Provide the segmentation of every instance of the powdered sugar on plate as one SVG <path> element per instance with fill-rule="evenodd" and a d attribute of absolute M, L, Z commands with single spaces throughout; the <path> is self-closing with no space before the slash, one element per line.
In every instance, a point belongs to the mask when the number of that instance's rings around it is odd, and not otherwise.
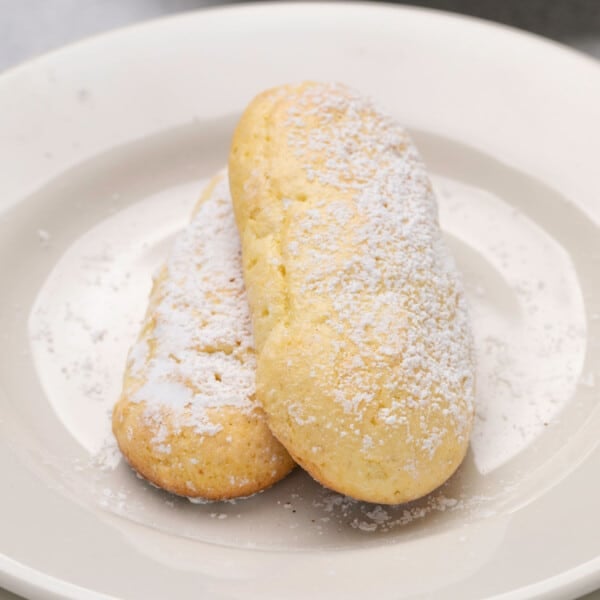
<path fill-rule="evenodd" d="M 109 217 L 85 233 L 68 248 L 47 279 L 28 317 L 32 353 L 40 379 L 50 403 L 70 434 L 91 454 L 100 454 L 108 442 L 112 442 L 110 419 L 112 408 L 121 391 L 123 373 L 128 352 L 135 340 L 147 305 L 153 272 L 167 257 L 174 235 L 185 227 L 202 183 L 194 182 L 148 198 Z"/>
<path fill-rule="evenodd" d="M 527 216 L 515 210 L 490 193 L 439 176 L 435 181 L 440 205 L 440 219 L 456 252 L 464 253 L 465 244 L 477 252 L 479 272 L 470 263 L 464 266 L 475 335 L 477 358 L 477 410 L 471 441 L 475 463 L 481 473 L 493 472 L 530 445 L 558 416 L 575 393 L 576 384 L 595 383 L 589 375 L 580 377 L 586 352 L 586 323 L 584 302 L 576 271 L 570 256 L 556 240 Z"/>

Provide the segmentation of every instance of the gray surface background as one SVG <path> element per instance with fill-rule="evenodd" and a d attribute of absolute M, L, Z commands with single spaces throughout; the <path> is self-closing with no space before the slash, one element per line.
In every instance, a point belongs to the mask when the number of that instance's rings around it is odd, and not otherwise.
<path fill-rule="evenodd" d="M 217 0 L 0 0 L 0 73 L 5 70 L 35 56 L 97 33 L 170 14 L 197 9 L 207 6 L 230 3 Z M 419 0 L 412 2 L 396 2 L 400 4 L 411 4 L 466 14 L 495 21 L 530 31 L 569 45 L 600 59 L 600 0 Z M 0 600 L 21 600 L 19 597 L 0 589 Z M 600 600 L 600 590 L 585 597 L 585 600 Z"/>

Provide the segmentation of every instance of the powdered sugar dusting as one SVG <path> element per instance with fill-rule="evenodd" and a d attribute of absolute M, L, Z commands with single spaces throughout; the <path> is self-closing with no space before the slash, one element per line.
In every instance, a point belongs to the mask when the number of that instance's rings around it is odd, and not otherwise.
<path fill-rule="evenodd" d="M 140 337 L 129 353 L 127 368 L 137 387 L 130 399 L 135 402 L 145 402 L 145 416 L 156 431 L 152 441 L 157 451 L 168 454 L 171 448 L 164 443 L 168 432 L 162 423 L 165 409 L 170 412 L 176 427 L 191 426 L 200 435 L 213 435 L 222 430 L 222 424 L 213 420 L 209 410 L 230 405 L 242 411 L 253 411 L 255 361 L 250 320 L 241 270 L 240 244 L 231 209 L 226 176 L 222 173 L 209 198 L 200 204 L 190 224 L 177 238 L 167 263 L 156 277 L 149 310 L 143 323 Z"/>
<path fill-rule="evenodd" d="M 423 164 L 406 131 L 367 100 L 338 85 L 312 84 L 292 89 L 287 98 L 287 142 L 304 169 L 308 181 L 339 190 L 340 197 L 353 201 L 317 200 L 304 210 L 301 202 L 283 207 L 286 219 L 294 224 L 282 238 L 282 254 L 292 265 L 291 285 L 298 285 L 291 297 L 332 298 L 333 310 L 325 316 L 325 322 L 337 333 L 335 350 L 338 356 L 355 356 L 355 361 L 338 361 L 337 380 L 329 382 L 343 411 L 361 421 L 368 407 L 381 399 L 382 393 L 391 392 L 393 401 L 380 409 L 377 417 L 419 446 L 431 458 L 449 431 L 463 444 L 468 435 L 473 415 L 473 351 L 464 292 L 455 265 L 445 246 L 438 225 L 435 198 Z M 362 438 L 362 450 L 367 456 L 374 445 L 369 438 Z M 406 414 L 420 414 L 419 421 L 408 428 Z M 381 382 L 367 373 L 382 372 L 391 377 Z M 360 428 L 349 427 L 343 433 L 361 436 Z M 405 468 L 414 470 L 410 459 Z"/>

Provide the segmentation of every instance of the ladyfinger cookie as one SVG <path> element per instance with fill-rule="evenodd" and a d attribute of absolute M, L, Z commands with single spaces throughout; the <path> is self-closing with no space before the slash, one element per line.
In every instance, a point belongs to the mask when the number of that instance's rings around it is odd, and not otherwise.
<path fill-rule="evenodd" d="M 113 432 L 126 459 L 136 471 L 159 487 L 184 496 L 217 500 L 249 495 L 266 488 L 286 475 L 293 467 L 292 459 L 268 429 L 263 412 L 255 400 L 255 359 L 250 318 L 242 276 L 239 239 L 235 225 L 226 174 L 221 173 L 208 185 L 196 207 L 190 224 L 176 239 L 169 258 L 155 279 L 148 308 L 137 342 L 129 353 L 121 396 L 113 411 Z"/>
<path fill-rule="evenodd" d="M 257 398 L 265 410 L 271 430 L 300 465 L 327 487 L 361 500 L 392 504 L 420 498 L 449 479 L 466 454 L 473 417 L 474 379 L 473 349 L 464 293 L 456 267 L 444 243 L 438 223 L 436 201 L 423 162 L 405 129 L 367 100 L 342 85 L 310 83 L 277 87 L 258 96 L 245 111 L 234 134 L 229 163 L 230 188 L 242 245 L 243 267 L 257 350 Z"/>

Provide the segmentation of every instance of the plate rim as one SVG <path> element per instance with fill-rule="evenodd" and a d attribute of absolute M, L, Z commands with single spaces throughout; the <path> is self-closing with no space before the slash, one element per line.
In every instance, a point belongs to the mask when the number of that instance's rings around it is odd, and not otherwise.
<path fill-rule="evenodd" d="M 408 4 L 395 4 L 381 0 L 342 0 L 338 2 L 334 0 L 290 0 L 284 3 L 273 0 L 250 0 L 239 3 L 235 2 L 223 5 L 211 5 L 147 19 L 126 25 L 113 28 L 80 38 L 28 58 L 11 66 L 0 72 L 0 85 L 4 84 L 6 79 L 32 68 L 37 68 L 37 64 L 75 51 L 82 46 L 116 36 L 148 28 L 153 28 L 167 22 L 172 22 L 200 16 L 206 13 L 253 11 L 262 9 L 286 12 L 291 9 L 342 8 L 347 6 L 367 10 L 386 10 L 397 12 L 430 14 L 436 18 L 443 18 L 462 22 L 469 21 L 474 25 L 503 31 L 508 35 L 516 35 L 544 45 L 557 51 L 566 52 L 579 59 L 583 59 L 591 67 L 597 69 L 600 76 L 600 61 L 579 49 L 540 34 L 506 24 L 489 20 L 481 17 L 428 7 Z"/>
<path fill-rule="evenodd" d="M 19 562 L 0 552 L 0 585 L 14 594 L 25 594 L 34 593 L 51 594 L 48 598 L 59 598 L 63 600 L 120 600 L 116 596 L 105 594 L 58 578 Z M 555 599 L 564 599 L 566 594 L 574 598 L 600 590 L 600 556 L 553 576 L 514 590 L 488 597 L 488 600 L 515 600 L 532 598 Z"/>

